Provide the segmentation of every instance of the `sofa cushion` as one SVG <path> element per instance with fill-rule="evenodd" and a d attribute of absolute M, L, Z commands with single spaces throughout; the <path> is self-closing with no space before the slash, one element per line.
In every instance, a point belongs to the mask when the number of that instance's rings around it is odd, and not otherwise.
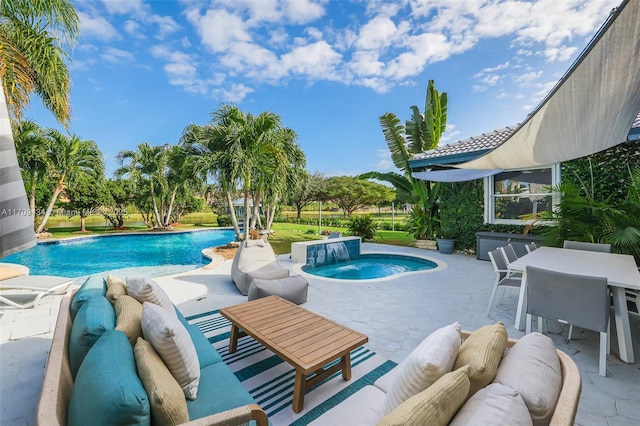
<path fill-rule="evenodd" d="M 468 425 L 498 426 L 501 425 L 514 425 L 525 426 L 533 424 L 527 407 L 518 392 L 506 386 L 497 383 L 493 383 L 475 393 L 460 409 L 449 425 L 459 426 Z"/>
<path fill-rule="evenodd" d="M 143 302 L 142 329 L 144 339 L 151 343 L 182 388 L 186 397 L 190 399 L 196 399 L 200 377 L 200 366 L 194 345 L 185 327 L 177 318 L 174 313 L 170 313 L 165 309 L 153 303 Z"/>
<path fill-rule="evenodd" d="M 440 328 L 429 335 L 411 352 L 407 358 L 396 367 L 397 371 L 394 379 L 388 391 L 384 406 L 384 413 L 388 414 L 399 405 L 412 396 L 424 390 L 436 381 L 443 375 L 451 371 L 461 346 L 460 329 L 460 322 Z"/>
<path fill-rule="evenodd" d="M 95 425 L 100 423 L 114 425 L 148 425 L 150 421 L 150 408 L 146 393 L 137 375 L 132 347 L 123 332 L 113 330 L 102 335 L 87 355 L 78 372 L 71 393 L 68 415 L 68 425 L 73 426 Z"/>
<path fill-rule="evenodd" d="M 181 388 L 151 344 L 143 339 L 138 338 L 134 348 L 134 355 L 139 377 L 148 396 L 153 424 L 162 425 L 175 425 L 188 422 L 189 420 L 185 396 Z"/>
<path fill-rule="evenodd" d="M 114 307 L 116 318 L 116 325 L 115 329 L 124 332 L 133 347 L 135 345 L 138 338 L 142 336 L 142 329 L 141 325 L 142 313 L 142 305 L 139 301 L 132 297 L 127 295 L 122 295 L 116 299 Z"/>
<path fill-rule="evenodd" d="M 494 382 L 500 383 L 517 391 L 525 402 L 533 420 L 534 425 L 548 424 L 554 412 L 562 384 L 562 374 L 560 362 L 553 342 L 549 337 L 539 333 L 530 333 L 519 340 L 506 354 L 499 365 Z"/>
<path fill-rule="evenodd" d="M 115 329 L 115 314 L 113 308 L 105 297 L 92 297 L 82 304 L 72 324 L 69 340 L 69 364 L 72 376 L 75 377 L 86 355 L 99 338 L 106 332 Z"/>
<path fill-rule="evenodd" d="M 200 397 L 194 400 L 187 400 L 187 407 L 189 414 L 189 418 L 192 420 L 240 406 L 256 403 L 231 370 L 223 363 L 216 363 L 203 368 L 201 371 L 199 390 Z"/>
<path fill-rule="evenodd" d="M 366 425 L 374 425 L 382 418 L 385 393 L 375 386 L 367 385 L 337 405 L 321 415 L 318 419 L 308 424 L 310 425 L 327 426 L 355 424 L 357 419 L 357 424 Z"/>
<path fill-rule="evenodd" d="M 399 371 L 398 366 L 396 366 L 388 372 L 376 380 L 373 385 L 384 392 L 386 394 L 389 390 L 393 382 L 398 371 Z"/>
<path fill-rule="evenodd" d="M 380 420 L 378 426 L 428 425 L 432 426 L 447 425 L 465 401 L 469 392 L 470 384 L 469 375 L 471 366 L 465 366 L 454 371 L 447 373 L 441 377 L 432 385 L 423 391 L 409 398 Z"/>
<path fill-rule="evenodd" d="M 217 351 L 196 325 L 187 325 L 186 328 L 193 343 L 196 350 L 200 366 L 201 369 L 209 365 L 222 361 L 222 358 Z"/>
<path fill-rule="evenodd" d="M 176 311 L 174 306 L 165 291 L 153 280 L 147 278 L 137 277 L 133 277 L 131 278 L 127 278 L 127 290 L 129 295 L 135 298 L 142 303 L 147 302 L 153 303 L 164 308 L 166 310 L 175 315 Z"/>
<path fill-rule="evenodd" d="M 97 296 L 105 296 L 106 292 L 106 285 L 103 276 L 99 274 L 95 274 L 88 277 L 73 297 L 70 307 L 70 314 L 73 321 L 82 304 L 90 298 Z"/>
<path fill-rule="evenodd" d="M 112 305 L 114 305 L 117 298 L 123 295 L 127 295 L 127 288 L 125 282 L 119 278 L 111 275 L 107 275 L 105 282 L 107 289 L 106 296 Z"/>
<path fill-rule="evenodd" d="M 461 346 L 457 359 L 453 368 L 457 369 L 467 365 L 471 366 L 469 377 L 471 384 L 469 397 L 482 388 L 488 385 L 494 379 L 497 369 L 505 350 L 508 338 L 506 328 L 502 322 L 497 322 L 496 324 L 483 326 L 475 331 L 467 338 Z"/>

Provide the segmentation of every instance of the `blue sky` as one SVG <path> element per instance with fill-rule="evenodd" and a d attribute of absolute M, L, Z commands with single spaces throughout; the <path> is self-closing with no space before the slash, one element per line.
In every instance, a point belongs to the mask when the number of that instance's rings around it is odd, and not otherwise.
<path fill-rule="evenodd" d="M 284 125 L 297 131 L 299 144 L 307 156 L 307 171 L 319 171 L 327 175 L 354 175 L 371 170 L 382 171 L 394 170 L 377 118 L 387 112 L 393 112 L 403 121 L 409 118 L 411 104 L 423 108 L 427 81 L 434 78 L 438 90 L 449 92 L 448 128 L 441 143 L 448 143 L 519 123 L 542 100 L 587 44 L 620 0 L 404 0 L 391 2 L 375 0 L 186 0 L 182 1 L 104 0 L 73 0 L 81 20 L 81 37 L 71 56 L 71 133 L 97 142 L 104 154 L 109 177 L 117 167 L 116 154 L 146 141 L 153 145 L 178 142 L 184 128 L 190 123 L 207 124 L 211 112 L 223 103 L 233 103 L 255 115 L 267 110 L 281 115 Z M 60 127 L 35 97 L 25 115 L 46 127 Z"/>

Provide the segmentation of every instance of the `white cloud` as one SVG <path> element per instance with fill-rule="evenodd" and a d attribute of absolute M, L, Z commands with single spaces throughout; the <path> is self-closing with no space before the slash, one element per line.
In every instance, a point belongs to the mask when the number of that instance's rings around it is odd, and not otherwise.
<path fill-rule="evenodd" d="M 286 70 L 293 74 L 316 79 L 337 80 L 336 68 L 341 59 L 341 55 L 334 50 L 326 41 L 320 41 L 307 45 L 297 47 L 281 57 L 281 65 Z"/>
<path fill-rule="evenodd" d="M 441 138 L 439 142 L 439 146 L 441 146 L 447 144 L 451 141 L 459 140 L 458 139 L 461 133 L 460 131 L 456 129 L 456 125 L 454 124 L 450 124 L 450 123 L 446 125 L 446 127 L 445 131 L 441 136 Z"/>
<path fill-rule="evenodd" d="M 99 56 L 104 60 L 113 63 L 130 62 L 134 60 L 134 57 L 132 53 L 127 51 L 111 47 L 104 50 Z"/>
<path fill-rule="evenodd" d="M 187 91 L 191 93 L 208 94 L 210 82 L 200 79 L 198 73 L 198 65 L 197 58 L 193 55 L 174 50 L 164 45 L 156 45 L 151 48 L 151 52 L 153 56 L 167 61 L 163 68 L 168 77 L 170 84 L 182 87 Z"/>
<path fill-rule="evenodd" d="M 229 49 L 233 43 L 240 41 L 249 43 L 252 39 L 247 30 L 246 22 L 239 16 L 231 13 L 225 10 L 209 10 L 203 15 L 196 9 L 192 9 L 187 12 L 187 16 L 189 20 L 195 27 L 201 38 L 202 43 L 214 52 L 223 52 Z"/>
<path fill-rule="evenodd" d="M 571 47 L 565 46 L 561 46 L 557 47 L 550 47 L 544 50 L 544 54 L 549 62 L 562 61 L 566 61 L 570 59 L 574 54 L 577 50 L 577 48 L 572 46 Z"/>
<path fill-rule="evenodd" d="M 394 169 L 396 167 L 390 159 L 384 159 L 375 164 L 375 169 L 377 170 L 381 170 L 381 171 Z"/>
<path fill-rule="evenodd" d="M 515 83 L 520 86 L 527 86 L 533 83 L 534 81 L 539 79 L 542 75 L 542 71 L 531 71 L 533 72 L 528 72 L 514 78 Z"/>
<path fill-rule="evenodd" d="M 78 10 L 78 15 L 80 22 L 80 33 L 83 38 L 95 38 L 100 40 L 106 42 L 121 38 L 121 37 L 117 30 L 103 17 L 92 17 L 85 13 Z"/>
<path fill-rule="evenodd" d="M 408 23 L 402 23 L 399 29 L 392 20 L 383 16 L 378 16 L 360 28 L 360 33 L 355 45 L 359 48 L 371 50 L 372 49 L 380 49 L 388 46 L 408 31 Z"/>
<path fill-rule="evenodd" d="M 102 2 L 107 10 L 111 14 L 128 14 L 133 13 L 138 14 L 142 13 L 149 6 L 145 6 L 142 0 L 103 0 Z"/>
<path fill-rule="evenodd" d="M 321 5 L 310 0 L 284 0 L 283 10 L 287 19 L 291 22 L 297 24 L 305 24 L 320 18 L 324 15 L 325 11 Z"/>
<path fill-rule="evenodd" d="M 229 89 L 218 89 L 214 90 L 214 95 L 222 101 L 225 102 L 238 103 L 242 101 L 248 94 L 255 91 L 249 87 L 248 87 L 243 84 L 237 84 L 233 83 Z"/>

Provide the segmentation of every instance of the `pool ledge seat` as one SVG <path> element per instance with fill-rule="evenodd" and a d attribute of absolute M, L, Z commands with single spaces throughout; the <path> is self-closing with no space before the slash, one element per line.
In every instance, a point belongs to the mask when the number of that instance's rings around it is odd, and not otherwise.
<path fill-rule="evenodd" d="M 49 425 L 67 425 L 71 419 L 69 408 L 73 394 L 74 404 L 85 399 L 92 401 L 97 400 L 99 406 L 82 408 L 83 412 L 90 411 L 92 417 L 88 422 L 118 424 L 116 418 L 123 419 L 121 424 L 129 424 L 134 418 L 148 424 L 149 415 L 149 400 L 140 383 L 134 368 L 126 368 L 122 365 L 115 369 L 117 375 L 124 375 L 121 379 L 116 378 L 112 381 L 119 387 L 123 383 L 136 383 L 137 392 L 129 387 L 120 392 L 109 392 L 104 389 L 90 389 L 92 395 L 73 393 L 74 382 L 69 362 L 70 356 L 69 347 L 72 331 L 72 322 L 71 309 L 76 294 L 89 297 L 104 297 L 106 289 L 101 286 L 102 278 L 98 279 L 94 276 L 86 285 L 62 298 L 50 352 L 48 357 L 42 390 L 37 410 L 36 424 L 40 426 Z M 186 328 L 196 350 L 200 364 L 200 382 L 198 399 L 186 401 L 189 419 L 185 425 L 238 425 L 250 422 L 259 426 L 265 426 L 269 424 L 266 414 L 222 360 L 216 350 L 195 325 L 190 325 L 176 308 L 178 318 Z M 109 356 L 105 357 L 107 364 L 113 364 L 115 360 L 131 362 L 134 350 L 123 335 L 120 339 L 127 343 L 113 346 L 125 351 L 120 357 L 117 353 L 109 352 Z M 94 418 L 110 407 L 118 407 L 117 412 L 107 418 Z M 109 336 L 109 340 L 119 340 L 111 338 L 114 334 L 123 334 L 119 331 L 105 330 L 103 336 Z M 74 309 L 78 318 L 84 314 L 78 309 Z M 133 410 L 132 416 L 122 412 L 129 409 Z M 126 399 L 127 407 L 119 404 Z"/>

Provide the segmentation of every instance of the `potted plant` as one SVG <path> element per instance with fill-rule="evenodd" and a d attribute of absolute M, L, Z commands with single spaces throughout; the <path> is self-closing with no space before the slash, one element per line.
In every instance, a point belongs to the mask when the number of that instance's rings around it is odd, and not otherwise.
<path fill-rule="evenodd" d="M 438 234 L 437 241 L 438 251 L 443 254 L 452 254 L 454 247 L 456 234 L 455 230 L 451 228 L 443 228 L 438 231 L 437 236 Z"/>
<path fill-rule="evenodd" d="M 415 238 L 415 247 L 435 250 L 437 247 L 435 239 L 435 226 L 439 221 L 438 217 L 433 216 L 430 210 L 426 210 L 417 204 L 410 213 L 407 220 L 407 226 L 408 232 Z"/>

